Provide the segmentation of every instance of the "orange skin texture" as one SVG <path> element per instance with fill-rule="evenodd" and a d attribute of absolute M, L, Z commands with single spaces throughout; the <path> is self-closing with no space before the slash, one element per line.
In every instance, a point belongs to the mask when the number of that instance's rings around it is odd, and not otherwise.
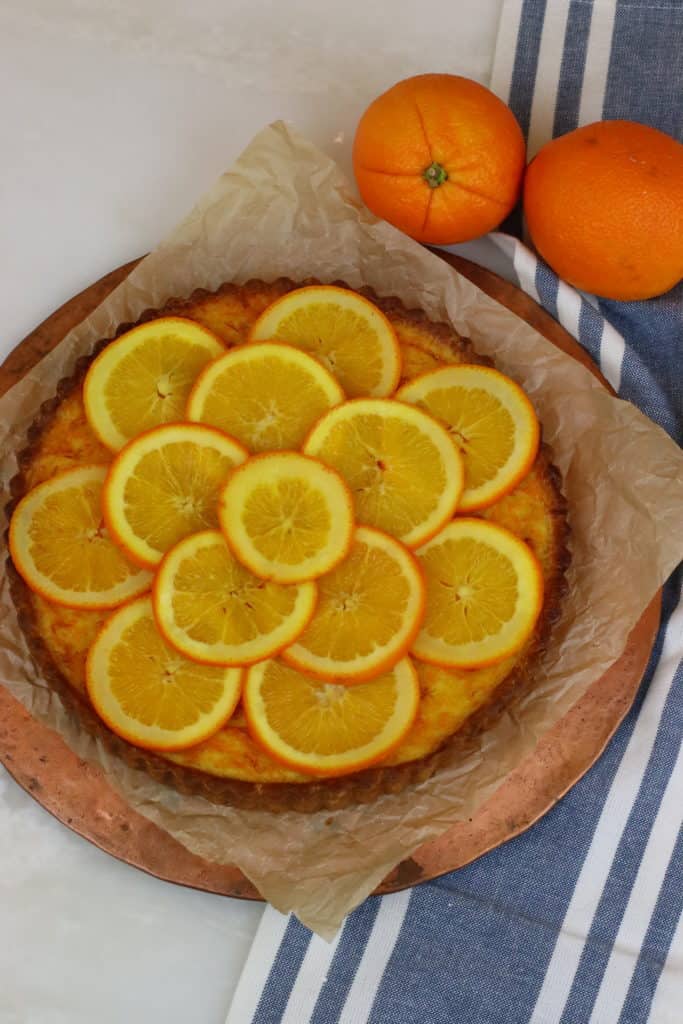
<path fill-rule="evenodd" d="M 683 145 L 661 131 L 632 121 L 601 121 L 580 128 L 546 144 L 528 166 L 524 190 L 524 211 L 530 236 L 539 253 L 559 276 L 579 289 L 604 297 L 625 301 L 646 299 L 670 290 L 683 276 Z"/>
<path fill-rule="evenodd" d="M 432 244 L 451 244 L 476 238 L 497 227 L 517 203 L 525 164 L 525 145 L 521 129 L 510 109 L 487 88 L 469 79 L 447 74 L 426 74 L 403 80 L 378 97 L 362 116 L 355 137 L 353 151 L 354 171 L 361 197 L 370 210 L 419 241 Z M 430 187 L 422 173 L 435 162 L 449 175 L 438 187 Z"/>

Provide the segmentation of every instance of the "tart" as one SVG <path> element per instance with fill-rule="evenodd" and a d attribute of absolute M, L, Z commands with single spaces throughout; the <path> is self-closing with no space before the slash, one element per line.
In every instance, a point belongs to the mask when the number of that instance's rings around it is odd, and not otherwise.
<path fill-rule="evenodd" d="M 543 577 L 543 602 L 532 633 L 515 653 L 486 667 L 464 669 L 446 668 L 415 659 L 420 695 L 418 711 L 408 732 L 381 761 L 361 770 L 333 778 L 312 778 L 277 760 L 253 739 L 241 704 L 221 730 L 189 749 L 156 753 L 136 747 L 111 731 L 92 709 L 86 690 L 86 656 L 107 617 L 107 611 L 60 606 L 30 589 L 8 559 L 10 590 L 27 643 L 48 685 L 57 690 L 82 727 L 100 737 L 122 760 L 183 792 L 200 794 L 214 802 L 279 811 L 332 809 L 374 799 L 425 780 L 470 747 L 512 701 L 535 684 L 540 656 L 549 642 L 552 626 L 560 611 L 568 561 L 566 504 L 549 448 L 541 442 L 533 465 L 509 493 L 484 509 L 469 514 L 501 526 L 523 540 L 535 555 Z M 101 340 L 92 355 L 79 360 L 73 375 L 61 382 L 30 428 L 27 444 L 19 457 L 19 472 L 12 482 L 10 512 L 29 491 L 67 469 L 111 463 L 115 454 L 100 441 L 89 424 L 83 397 L 83 381 L 92 362 L 114 339 Z M 243 285 L 225 284 L 214 292 L 198 290 L 187 300 L 172 300 L 160 309 L 146 311 L 135 324 L 122 324 L 115 337 L 161 317 L 182 317 L 210 330 L 228 349 L 246 343 L 257 321 L 274 302 L 300 287 L 318 283 L 280 279 L 271 283 L 251 281 Z M 434 323 L 422 311 L 407 309 L 398 299 L 379 297 L 367 288 L 359 293 L 377 306 L 393 327 L 401 353 L 401 386 L 441 367 L 455 365 L 492 366 L 491 361 L 477 353 L 470 342 L 445 323 Z"/>

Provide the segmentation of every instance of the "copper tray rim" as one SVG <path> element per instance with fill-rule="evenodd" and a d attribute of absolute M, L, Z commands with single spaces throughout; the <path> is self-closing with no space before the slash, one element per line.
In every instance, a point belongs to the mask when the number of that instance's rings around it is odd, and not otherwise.
<path fill-rule="evenodd" d="M 138 836 L 142 836 L 141 853 L 133 855 L 124 842 L 108 842 L 109 836 L 100 834 L 91 821 L 77 822 L 51 793 L 45 796 L 44 783 L 53 778 L 49 773 L 41 782 L 39 765 L 34 763 L 28 773 L 4 745 L 0 749 L 0 761 L 17 784 L 62 824 L 98 848 L 125 863 L 163 881 L 219 895 L 263 902 L 263 897 L 235 865 L 213 865 L 190 853 L 161 829 L 126 806 Z M 448 852 L 448 838 L 460 828 L 457 824 L 401 862 L 373 892 L 375 896 L 398 891 L 436 878 L 467 865 L 533 826 L 583 777 L 603 753 L 634 702 L 656 638 L 661 607 L 661 588 L 645 611 L 632 634 L 641 633 L 637 661 L 631 668 L 624 700 L 584 762 L 556 789 L 502 835 L 493 832 L 489 841 L 473 842 L 471 852 L 460 858 Z M 0 395 L 20 379 L 123 279 L 141 261 L 137 258 L 108 273 L 62 304 L 8 354 L 0 366 Z M 434 252 L 492 297 L 536 327 L 549 340 L 586 366 L 608 391 L 614 391 L 579 344 L 529 296 L 494 273 L 452 253 Z M 159 833 L 178 848 L 165 867 L 145 859 L 145 835 L 153 850 L 155 835 L 150 839 L 147 833 Z M 57 734 L 34 719 L 6 689 L 0 686 L 0 696 L 6 712 L 18 719 L 23 716 L 44 732 L 56 738 L 75 761 L 75 757 Z M 184 851 L 181 858 L 196 862 L 195 878 L 172 873 L 180 851 Z M 76 772 L 90 768 L 100 774 L 99 785 L 123 803 L 96 768 L 77 761 Z M 562 717 L 556 728 L 582 704 L 603 679 L 595 681 L 584 696 Z M 504 782 L 469 823 L 475 822 L 505 786 Z M 87 312 L 72 318 L 69 311 L 79 308 L 87 306 Z M 617 664 L 632 655 L 631 640 Z M 217 885 L 211 867 L 227 876 Z M 515 777 L 519 767 L 508 778 Z M 533 760 L 536 750 L 527 760 Z"/>

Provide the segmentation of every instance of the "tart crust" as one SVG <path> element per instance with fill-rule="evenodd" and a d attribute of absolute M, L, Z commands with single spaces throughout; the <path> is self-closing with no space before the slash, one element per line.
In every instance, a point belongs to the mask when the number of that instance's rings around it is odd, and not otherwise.
<path fill-rule="evenodd" d="M 184 793 L 200 795 L 215 803 L 270 810 L 311 812 L 373 801 L 384 793 L 397 792 L 426 780 L 473 746 L 478 736 L 492 725 L 504 709 L 533 686 L 539 659 L 549 643 L 553 623 L 559 616 L 569 560 L 567 511 L 558 471 L 553 465 L 549 448 L 543 443 L 530 474 L 512 493 L 481 514 L 508 527 L 534 546 L 544 568 L 544 606 L 532 637 L 514 659 L 487 677 L 463 672 L 461 684 L 468 697 L 460 714 L 452 714 L 453 732 L 431 737 L 429 715 L 418 716 L 415 731 L 386 762 L 339 778 L 315 780 L 281 768 L 252 743 L 239 717 L 213 739 L 182 753 L 162 756 L 135 747 L 112 733 L 93 711 L 79 683 L 83 647 L 88 645 L 101 619 L 65 610 L 50 617 L 50 607 L 30 591 L 8 557 L 7 566 L 10 590 L 26 642 L 47 684 L 58 693 L 79 724 L 101 740 L 127 764 Z M 19 471 L 12 481 L 8 515 L 24 494 L 39 482 L 72 465 L 111 460 L 112 456 L 90 433 L 78 397 L 84 377 L 94 357 L 114 338 L 100 340 L 91 355 L 79 359 L 72 375 L 59 382 L 54 397 L 43 404 L 28 433 L 27 444 L 18 456 Z M 273 300 L 295 288 L 319 282 L 311 280 L 296 283 L 283 277 L 270 284 L 252 280 L 243 285 L 225 284 L 215 291 L 197 290 L 186 300 L 173 299 L 157 310 L 146 310 L 136 323 L 121 324 L 115 338 L 138 324 L 169 315 L 189 317 L 212 329 L 228 346 L 245 342 L 250 325 Z M 432 322 L 421 310 L 407 309 L 399 299 L 379 297 L 369 288 L 358 289 L 387 315 L 397 332 L 404 359 L 404 380 L 447 363 L 460 362 L 492 365 L 492 361 L 476 353 L 469 339 L 461 337 L 449 324 Z M 436 670 L 418 663 L 424 703 L 437 715 L 444 681 Z M 236 749 L 246 759 L 238 778 L 227 774 Z M 81 630 L 71 658 L 68 643 L 60 647 L 60 631 L 67 636 Z M 69 435 L 69 452 L 53 442 L 60 433 Z"/>

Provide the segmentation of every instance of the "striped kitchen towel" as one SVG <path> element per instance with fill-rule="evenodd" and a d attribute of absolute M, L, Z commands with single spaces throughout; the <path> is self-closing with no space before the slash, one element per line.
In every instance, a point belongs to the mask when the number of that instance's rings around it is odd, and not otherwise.
<path fill-rule="evenodd" d="M 267 907 L 235 995 L 227 1024 L 643 1024 L 680 1024 L 683 1020 L 683 830 L 683 761 L 680 754 L 683 725 L 683 610 L 680 571 L 665 586 L 662 625 L 635 705 L 598 763 L 551 812 L 530 830 L 467 867 L 412 890 L 366 902 L 349 917 L 333 944 L 325 943 L 297 922 Z M 503 8 L 493 75 L 493 89 L 509 102 L 528 136 L 531 154 L 550 137 L 603 117 L 640 120 L 681 137 L 683 0 L 507 0 Z M 655 301 L 621 304 L 582 296 L 562 282 L 513 236 L 498 233 L 491 238 L 508 259 L 517 281 L 584 345 L 615 388 L 680 441 L 683 416 L 681 357 L 683 334 L 682 287 Z"/>

